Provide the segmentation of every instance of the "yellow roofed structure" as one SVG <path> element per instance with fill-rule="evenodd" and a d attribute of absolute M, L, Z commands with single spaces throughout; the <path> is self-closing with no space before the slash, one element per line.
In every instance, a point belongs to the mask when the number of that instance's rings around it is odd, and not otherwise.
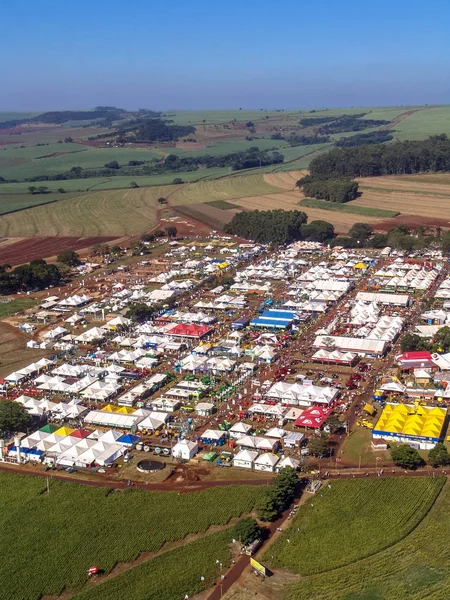
<path fill-rule="evenodd" d="M 109 404 L 104 407 L 104 408 L 100 409 L 105 412 L 116 412 L 118 411 L 118 407 L 114 405 L 110 404 Z"/>
<path fill-rule="evenodd" d="M 131 414 L 135 412 L 135 409 L 130 407 L 124 406 L 122 406 L 115 411 L 118 413 L 127 414 Z"/>
<path fill-rule="evenodd" d="M 381 414 L 379 419 L 375 426 L 373 431 L 374 437 L 397 440 L 401 442 L 403 438 L 417 439 L 420 444 L 420 438 L 429 438 L 423 442 L 432 446 L 438 441 L 441 436 L 447 412 L 447 409 L 439 407 L 418 406 L 411 404 L 401 404 L 387 403 Z"/>
<path fill-rule="evenodd" d="M 362 262 L 359 262 L 354 265 L 355 270 L 356 269 L 367 269 L 368 267 L 368 265 Z"/>
<path fill-rule="evenodd" d="M 66 436 L 68 436 L 75 431 L 74 429 L 64 426 L 54 432 L 55 435 Z"/>

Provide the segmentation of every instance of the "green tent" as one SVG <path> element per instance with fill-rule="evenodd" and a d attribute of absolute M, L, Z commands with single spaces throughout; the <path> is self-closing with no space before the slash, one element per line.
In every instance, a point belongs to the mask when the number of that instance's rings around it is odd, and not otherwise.
<path fill-rule="evenodd" d="M 43 427 L 39 430 L 45 433 L 51 434 L 58 430 L 58 427 L 54 425 L 48 424 Z"/>

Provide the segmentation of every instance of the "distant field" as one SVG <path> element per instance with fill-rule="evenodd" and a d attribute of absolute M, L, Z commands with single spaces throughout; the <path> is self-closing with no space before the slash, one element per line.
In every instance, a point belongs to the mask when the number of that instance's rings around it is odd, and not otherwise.
<path fill-rule="evenodd" d="M 424 505 L 417 508 L 416 521 L 416 528 L 400 541 L 392 546 L 392 531 L 386 531 L 388 547 L 362 560 L 357 558 L 356 562 L 329 572 L 308 576 L 284 590 L 284 598 L 291 600 L 445 600 L 450 597 L 450 561 L 447 549 L 450 532 L 450 486 L 448 481 L 427 515 L 423 509 Z M 321 522 L 316 521 L 317 526 L 313 532 L 310 526 L 315 518 L 313 509 L 309 512 L 305 535 L 307 543 L 299 547 L 297 563 L 304 557 L 307 564 L 323 555 L 323 567 L 334 566 L 338 557 L 345 558 L 347 549 L 351 544 L 351 559 L 358 551 L 360 558 L 378 539 L 381 547 L 385 524 L 395 515 L 413 508 L 419 494 L 424 492 L 424 482 L 415 487 L 418 477 L 411 481 L 411 491 L 407 494 L 401 494 L 393 487 L 381 498 L 378 493 L 367 498 L 365 506 L 353 503 L 346 496 L 338 511 L 331 509 Z M 327 535 L 313 551 L 308 552 L 313 537 L 319 538 L 322 531 Z M 336 553 L 325 541 L 332 532 L 336 533 L 331 544 L 338 543 Z M 397 533 L 408 521 L 397 520 L 392 526 Z M 330 491 L 343 482 L 331 482 L 332 489 L 324 491 L 325 504 Z M 321 511 L 322 499 L 316 495 L 312 503 Z M 330 517 L 336 524 L 340 515 L 341 521 L 337 528 L 329 523 Z M 423 477 L 431 488 L 433 479 Z M 293 531 L 293 536 L 302 535 L 302 525 L 299 532 Z M 284 553 L 289 543 L 279 550 Z M 348 517 L 343 516 L 342 510 L 349 513 Z M 327 550 L 326 556 L 320 553 Z"/>
<path fill-rule="evenodd" d="M 69 199 L 75 196 L 73 194 L 47 193 L 49 194 L 22 194 L 0 195 L 0 215 L 10 213 L 15 211 L 22 210 L 32 207 L 56 202 Z"/>
<path fill-rule="evenodd" d="M 161 158 L 162 154 L 147 149 L 107 148 L 88 148 L 75 144 L 51 144 L 52 148 L 46 146 L 23 149 L 27 151 L 40 151 L 35 159 L 18 166 L 2 166 L 1 161 L 2 157 L 8 154 L 8 150 L 0 152 L 0 172 L 4 178 L 22 180 L 41 175 L 54 175 L 67 172 L 73 167 L 79 166 L 86 170 L 100 168 L 109 162 L 116 160 L 122 165 L 126 165 L 131 160 L 138 160 L 147 161 L 157 158 Z M 69 152 L 58 156 L 50 156 L 53 152 L 58 153 Z M 48 156 L 48 158 L 38 158 L 38 156 Z M 20 156 L 19 150 L 15 155 Z M 127 179 L 133 179 L 132 175 Z"/>
<path fill-rule="evenodd" d="M 26 296 L 22 297 L 18 297 L 8 302 L 0 302 L 0 320 L 10 315 L 27 309 L 37 304 L 37 300 Z"/>
<path fill-rule="evenodd" d="M 324 210 L 359 214 L 367 216 L 393 218 L 399 215 L 401 213 L 394 211 L 381 209 L 356 205 L 352 203 L 342 203 L 329 202 L 312 198 L 305 198 L 298 203 L 302 206 L 313 208 L 318 208 Z"/>
<path fill-rule="evenodd" d="M 266 138 L 258 138 L 250 141 L 243 139 L 230 140 L 206 143 L 204 148 L 197 150 L 185 150 L 182 143 L 176 148 L 165 148 L 166 154 L 175 154 L 181 156 L 190 156 L 192 157 L 208 155 L 217 156 L 244 151 L 252 147 L 257 147 L 262 150 L 277 149 L 285 156 L 289 148 L 287 142 L 280 140 L 273 140 Z"/>
<path fill-rule="evenodd" d="M 227 201 L 223 200 L 217 200 L 206 203 L 206 205 L 212 206 L 219 209 L 223 210 L 227 210 L 239 208 L 238 206 Z"/>
<path fill-rule="evenodd" d="M 450 134 L 450 106 L 442 106 L 438 107 L 428 108 L 413 113 L 405 118 L 395 125 L 396 132 L 395 137 L 401 140 L 412 139 L 423 139 L 436 134 L 445 133 Z"/>
<path fill-rule="evenodd" d="M 2 122 L 27 118 L 31 118 L 40 114 L 41 114 L 41 110 L 37 112 L 0 112 L 0 122 Z"/>

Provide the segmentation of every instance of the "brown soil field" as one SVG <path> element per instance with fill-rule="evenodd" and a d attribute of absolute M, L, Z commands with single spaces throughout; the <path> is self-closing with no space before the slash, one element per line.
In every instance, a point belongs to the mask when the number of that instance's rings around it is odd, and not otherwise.
<path fill-rule="evenodd" d="M 0 238 L 0 264 L 8 264 L 13 266 L 25 263 L 35 259 L 46 258 L 55 256 L 60 252 L 64 250 L 79 250 L 90 247 L 98 243 L 104 243 L 116 238 L 110 237 L 86 237 L 82 238 L 76 237 L 33 237 L 29 238 Z"/>
<path fill-rule="evenodd" d="M 26 348 L 26 343 L 31 338 L 23 333 L 18 329 L 4 322 L 0 322 L 0 354 L 1 358 L 0 365 L 0 377 L 5 377 L 14 371 L 30 364 L 49 354 L 48 350 L 32 349 Z"/>
<path fill-rule="evenodd" d="M 430 218 L 419 216 L 404 214 L 406 215 L 400 215 L 393 219 L 387 219 L 379 222 L 373 227 L 378 231 L 382 232 L 387 231 L 392 228 L 399 225 L 406 225 L 412 229 L 420 227 L 425 227 L 432 228 L 439 227 L 443 229 L 450 227 L 450 221 L 442 219 Z"/>

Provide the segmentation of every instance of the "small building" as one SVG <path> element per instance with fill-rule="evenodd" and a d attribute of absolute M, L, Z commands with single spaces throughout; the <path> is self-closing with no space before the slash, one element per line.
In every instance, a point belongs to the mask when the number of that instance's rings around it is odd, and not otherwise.
<path fill-rule="evenodd" d="M 254 462 L 254 469 L 259 471 L 274 472 L 276 464 L 278 463 L 280 459 L 277 455 L 269 453 L 264 453 L 259 456 Z"/>
<path fill-rule="evenodd" d="M 286 456 L 281 459 L 277 464 L 274 471 L 278 472 L 283 468 L 288 467 L 297 470 L 300 468 L 300 461 L 291 457 Z"/>
<path fill-rule="evenodd" d="M 255 461 L 258 456 L 258 452 L 249 450 L 243 450 L 234 456 L 233 461 L 233 466 L 243 468 L 252 469 Z"/>
<path fill-rule="evenodd" d="M 178 442 L 172 449 L 172 457 L 185 460 L 191 460 L 198 452 L 198 443 L 184 439 Z"/>
<path fill-rule="evenodd" d="M 196 411 L 199 416 L 211 416 L 215 411 L 216 413 L 216 408 L 214 404 L 209 402 L 199 402 L 196 406 Z"/>

